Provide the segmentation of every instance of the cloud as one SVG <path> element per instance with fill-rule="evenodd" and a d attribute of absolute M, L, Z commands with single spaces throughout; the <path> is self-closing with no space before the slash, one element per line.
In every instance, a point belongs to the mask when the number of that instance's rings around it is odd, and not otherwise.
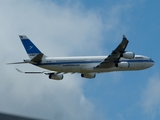
<path fill-rule="evenodd" d="M 160 75 L 158 74 L 155 75 L 149 79 L 147 86 L 143 93 L 142 98 L 142 105 L 145 113 L 151 117 L 151 119 L 155 119 L 156 116 L 160 114 L 160 107 L 159 109 L 160 103 L 160 91 L 159 93 L 160 89 Z"/>
<path fill-rule="evenodd" d="M 2 1 L 4 2 L 0 6 L 1 21 L 0 26 L 1 26 L 0 39 L 1 54 L 0 61 L 2 63 L 0 77 L 1 75 L 0 94 L 1 98 L 0 105 L 1 106 L 0 111 L 14 114 L 27 116 L 32 117 L 50 119 L 64 120 L 69 119 L 86 119 L 84 120 L 96 119 L 97 114 L 93 104 L 84 96 L 83 91 L 81 86 L 84 82 L 80 78 L 75 75 L 65 75 L 64 81 L 53 81 L 48 79 L 47 76 L 41 75 L 26 75 L 17 73 L 14 68 L 17 67 L 24 70 L 42 70 L 30 65 L 19 65 L 7 66 L 6 63 L 8 62 L 19 61 L 23 58 L 26 58 L 27 56 L 23 47 L 18 37 L 19 34 L 24 34 L 28 36 L 43 52 L 50 56 L 63 56 L 74 55 L 82 53 L 86 54 L 91 52 L 94 47 L 95 53 L 99 52 L 98 48 L 100 41 L 102 25 L 101 21 L 94 12 L 89 12 L 83 13 L 78 6 L 76 7 L 70 8 L 66 6 L 57 6 L 54 2 L 50 1 L 17 1 L 19 0 L 12 2 Z"/>

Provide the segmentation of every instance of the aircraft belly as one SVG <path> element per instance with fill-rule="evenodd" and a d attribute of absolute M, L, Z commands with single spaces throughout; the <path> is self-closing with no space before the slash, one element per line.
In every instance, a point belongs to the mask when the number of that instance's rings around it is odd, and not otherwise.
<path fill-rule="evenodd" d="M 131 62 L 129 63 L 130 65 L 128 69 L 129 70 L 138 70 L 145 69 L 145 62 Z"/>
<path fill-rule="evenodd" d="M 138 63 L 140 62 L 130 62 L 128 67 L 127 68 L 123 68 L 115 67 L 103 69 L 97 69 L 96 72 L 107 72 L 120 71 L 128 71 L 137 70 L 141 70 L 146 68 L 146 65 L 145 64 L 147 63 L 143 62 Z"/>
<path fill-rule="evenodd" d="M 67 71 L 72 72 L 79 72 L 79 67 L 77 66 L 75 67 L 69 66 L 67 67 L 62 67 L 62 70 L 66 72 L 69 72 Z"/>
<path fill-rule="evenodd" d="M 58 66 L 54 65 L 40 65 L 39 67 L 49 70 L 53 71 L 57 71 L 58 70 Z"/>
<path fill-rule="evenodd" d="M 88 65 L 84 64 L 82 65 L 81 66 L 79 72 L 82 73 L 86 73 L 97 72 L 97 69 L 93 68 L 98 65 L 96 64 L 90 64 Z"/>
<path fill-rule="evenodd" d="M 147 63 L 145 62 L 129 62 L 129 64 L 128 68 L 121 68 L 117 67 L 107 68 L 93 68 L 97 65 L 95 64 L 89 64 L 91 65 L 83 64 L 73 64 L 69 65 L 71 64 L 54 65 L 39 65 L 39 67 L 44 68 L 48 70 L 62 72 L 71 72 L 86 73 L 94 72 L 97 73 L 106 72 L 121 71 L 126 71 L 139 70 L 146 69 L 147 67 Z"/>

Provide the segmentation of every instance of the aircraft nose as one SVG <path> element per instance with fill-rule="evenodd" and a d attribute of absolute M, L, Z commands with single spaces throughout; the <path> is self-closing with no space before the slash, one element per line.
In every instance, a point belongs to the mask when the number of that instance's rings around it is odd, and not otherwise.
<path fill-rule="evenodd" d="M 149 60 L 151 61 L 150 64 L 152 66 L 156 63 L 151 59 Z"/>

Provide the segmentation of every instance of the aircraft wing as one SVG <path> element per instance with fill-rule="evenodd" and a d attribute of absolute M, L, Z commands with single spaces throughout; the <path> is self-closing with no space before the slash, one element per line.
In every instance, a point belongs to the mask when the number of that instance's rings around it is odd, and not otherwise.
<path fill-rule="evenodd" d="M 45 73 L 45 71 L 37 72 L 39 71 L 35 72 L 28 72 L 30 71 L 25 72 L 20 70 L 16 68 L 17 71 L 21 73 L 30 74 L 40 74 Z"/>
<path fill-rule="evenodd" d="M 53 74 L 60 74 L 62 72 L 49 71 L 22 71 L 16 68 L 17 71 L 21 73 L 30 74 L 44 74 L 48 75 Z M 65 72 L 64 74 L 66 74 Z"/>
<path fill-rule="evenodd" d="M 121 43 L 119 44 L 115 50 L 113 50 L 111 54 L 98 65 L 97 64 L 96 68 L 110 68 L 116 65 L 114 64 L 118 62 L 119 62 L 120 57 L 121 59 L 121 55 L 124 51 L 125 53 L 126 46 L 127 48 L 128 42 L 129 42 L 125 36 L 126 35 L 123 35 L 123 39 Z"/>

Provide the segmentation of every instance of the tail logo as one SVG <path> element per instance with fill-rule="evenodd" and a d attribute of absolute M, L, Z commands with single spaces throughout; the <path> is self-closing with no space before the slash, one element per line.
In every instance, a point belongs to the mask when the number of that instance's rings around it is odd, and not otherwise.
<path fill-rule="evenodd" d="M 35 46 L 29 46 L 29 49 L 27 50 L 30 50 Z"/>

